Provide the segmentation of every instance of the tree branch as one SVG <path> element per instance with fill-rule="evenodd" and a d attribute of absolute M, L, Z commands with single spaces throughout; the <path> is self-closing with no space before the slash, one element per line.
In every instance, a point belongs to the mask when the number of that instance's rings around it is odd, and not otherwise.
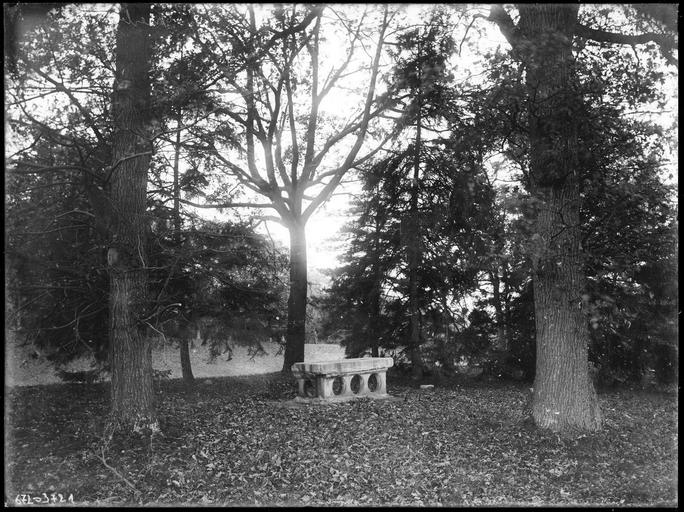
<path fill-rule="evenodd" d="M 315 210 L 328 199 L 330 195 L 339 184 L 343 177 L 354 161 L 364 141 L 370 119 L 373 115 L 371 109 L 374 100 L 376 83 L 379 70 L 380 59 L 386 31 L 388 24 L 388 7 L 385 6 L 384 16 L 379 36 L 375 54 L 372 61 L 372 71 L 368 88 L 360 129 L 355 142 L 340 168 L 340 172 L 336 174 L 311 203 L 307 207 L 302 215 L 304 220 L 308 220 Z"/>
<path fill-rule="evenodd" d="M 187 205 L 199 208 L 236 208 L 240 207 L 263 208 L 271 208 L 276 209 L 275 205 L 271 203 L 262 203 L 240 202 L 231 202 L 215 204 L 201 204 L 192 202 L 184 199 L 180 199 L 180 202 Z"/>
<path fill-rule="evenodd" d="M 88 174 L 99 180 L 102 177 L 94 173 L 89 169 L 84 167 L 72 165 L 46 166 L 29 162 L 11 162 L 18 167 L 23 166 L 31 168 L 32 169 L 21 170 L 17 168 L 11 169 L 7 169 L 7 172 L 19 174 L 38 174 L 46 172 L 65 171 L 80 171 Z"/>
<path fill-rule="evenodd" d="M 281 118 L 280 126 L 276 129 L 275 136 L 275 146 L 274 150 L 275 156 L 275 162 L 280 176 L 286 186 L 290 187 L 291 185 L 290 177 L 288 176 L 286 168 L 282 158 L 282 134 L 286 118 L 284 114 Z"/>
<path fill-rule="evenodd" d="M 275 33 L 265 45 L 265 51 L 269 50 L 276 42 L 279 39 L 285 38 L 298 32 L 302 31 L 307 28 L 310 23 L 316 18 L 320 16 L 323 10 L 323 7 L 313 7 L 310 13 L 305 16 L 301 22 L 296 25 Z"/>
<path fill-rule="evenodd" d="M 678 68 L 678 60 L 672 56 L 671 51 L 676 47 L 676 43 L 673 37 L 664 34 L 652 32 L 637 34 L 624 34 L 595 29 L 577 22 L 575 31 L 575 35 L 587 39 L 600 42 L 629 45 L 638 45 L 650 42 L 656 43 L 660 47 L 664 57 L 668 62 Z"/>
<path fill-rule="evenodd" d="M 288 227 L 285 223 L 281 218 L 273 216 L 259 216 L 258 219 L 264 221 L 270 221 L 275 222 L 283 226 Z"/>
<path fill-rule="evenodd" d="M 58 91 L 64 92 L 72 102 L 79 110 L 89 125 L 98 140 L 102 144 L 106 144 L 107 141 L 97 128 L 93 119 L 90 114 L 76 98 L 70 90 L 62 83 L 55 80 L 35 66 L 31 66 L 30 69 L 46 80 L 54 85 Z"/>
<path fill-rule="evenodd" d="M 522 39 L 522 37 L 518 29 L 509 14 L 505 10 L 502 5 L 495 4 L 491 6 L 488 20 L 495 22 L 498 25 L 501 32 L 514 49 L 518 46 Z"/>
<path fill-rule="evenodd" d="M 674 47 L 674 41 L 666 35 L 652 32 L 632 35 L 610 32 L 603 30 L 594 29 L 577 22 L 575 34 L 586 39 L 591 39 L 595 41 L 620 44 L 633 45 L 644 44 L 648 42 L 655 42 L 661 46 L 669 49 Z"/>
<path fill-rule="evenodd" d="M 313 155 L 316 129 L 318 118 L 318 113 L 319 101 L 318 97 L 319 47 L 320 18 L 319 16 L 314 27 L 314 37 L 313 44 L 308 46 L 309 52 L 311 56 L 312 70 L 311 101 L 311 107 L 306 134 L 306 147 L 304 160 L 305 164 L 311 161 Z M 302 179 L 308 179 L 304 175 Z"/>

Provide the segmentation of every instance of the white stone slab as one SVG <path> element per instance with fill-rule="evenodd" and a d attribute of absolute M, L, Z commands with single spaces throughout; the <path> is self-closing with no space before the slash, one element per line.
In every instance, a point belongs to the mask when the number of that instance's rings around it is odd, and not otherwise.
<path fill-rule="evenodd" d="M 384 371 L 393 366 L 393 359 L 390 357 L 373 357 L 371 358 L 357 358 L 309 363 L 305 362 L 294 363 L 292 366 L 292 371 L 296 376 L 300 374 L 325 375 L 341 375 L 345 374 L 378 371 Z"/>

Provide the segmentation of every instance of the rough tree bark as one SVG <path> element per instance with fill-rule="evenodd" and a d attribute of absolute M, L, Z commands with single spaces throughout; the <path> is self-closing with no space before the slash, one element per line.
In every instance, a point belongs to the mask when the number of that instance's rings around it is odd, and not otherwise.
<path fill-rule="evenodd" d="M 113 143 L 113 162 L 111 171 L 112 241 L 107 255 L 110 281 L 109 322 L 112 408 L 110 424 L 137 431 L 145 429 L 158 430 L 154 401 L 151 350 L 149 342 L 142 334 L 138 315 L 146 310 L 147 289 L 145 244 L 146 234 L 146 189 L 151 150 L 151 140 L 148 134 L 150 110 L 149 54 L 149 30 L 150 4 L 122 4 L 116 42 L 116 73 L 113 90 L 112 109 L 114 126 Z"/>
<path fill-rule="evenodd" d="M 536 333 L 537 359 L 532 412 L 535 423 L 540 427 L 558 431 L 574 429 L 597 430 L 601 427 L 601 415 L 596 394 L 588 371 L 588 325 L 582 306 L 584 283 L 579 211 L 580 203 L 578 174 L 577 98 L 573 91 L 574 70 L 571 44 L 577 19 L 578 5 L 557 5 L 532 4 L 520 6 L 519 30 L 529 45 L 515 49 L 526 65 L 526 81 L 530 146 L 530 175 L 531 191 L 536 203 L 532 256 Z"/>

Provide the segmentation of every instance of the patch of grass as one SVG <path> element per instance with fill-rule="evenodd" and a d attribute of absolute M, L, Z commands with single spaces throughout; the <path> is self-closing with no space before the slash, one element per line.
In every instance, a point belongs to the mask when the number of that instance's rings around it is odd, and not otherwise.
<path fill-rule="evenodd" d="M 99 448 L 104 418 L 109 408 L 108 384 L 82 385 L 75 384 L 6 389 L 8 409 L 6 495 L 11 502 L 17 494 L 71 493 L 79 504 L 112 504 L 349 505 L 478 505 L 511 504 L 677 505 L 677 400 L 673 395 L 638 392 L 617 392 L 599 395 L 606 420 L 602 432 L 568 439 L 532 428 L 522 415 L 527 387 L 458 384 L 453 382 L 426 392 L 407 386 L 404 380 L 388 380 L 388 392 L 405 400 L 393 401 L 360 400 L 326 407 L 277 407 L 273 402 L 294 397 L 294 382 L 277 374 L 201 380 L 190 390 L 177 380 L 161 381 L 158 392 L 158 410 L 163 434 L 152 438 L 117 438 L 103 451 Z"/>

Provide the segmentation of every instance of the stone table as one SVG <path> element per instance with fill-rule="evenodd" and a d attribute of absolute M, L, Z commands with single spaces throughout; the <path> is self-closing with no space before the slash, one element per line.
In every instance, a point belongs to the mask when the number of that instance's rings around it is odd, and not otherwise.
<path fill-rule="evenodd" d="M 370 358 L 358 358 L 309 363 L 303 362 L 293 364 L 292 371 L 298 383 L 298 394 L 295 401 L 319 401 L 332 402 L 345 401 L 360 397 L 375 398 L 385 398 L 389 397 L 386 390 L 386 372 L 393 364 L 393 359 L 389 357 L 372 357 Z"/>

